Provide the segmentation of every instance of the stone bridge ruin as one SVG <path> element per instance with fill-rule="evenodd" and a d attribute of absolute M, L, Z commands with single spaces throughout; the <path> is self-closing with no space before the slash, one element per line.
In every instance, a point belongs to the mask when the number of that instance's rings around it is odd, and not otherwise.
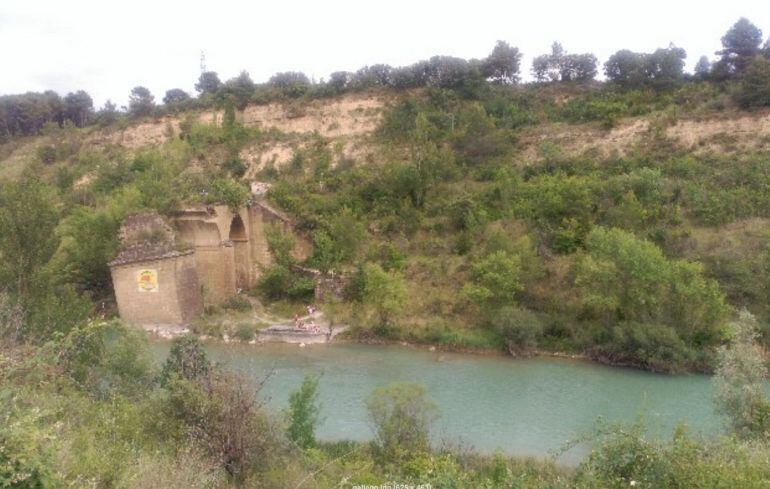
<path fill-rule="evenodd" d="M 154 213 L 140 214 L 128 217 L 121 228 L 120 235 L 123 249 L 115 260 L 109 263 L 120 316 L 127 321 L 142 325 L 184 325 L 202 313 L 204 304 L 220 304 L 244 289 L 249 289 L 256 285 L 262 269 L 273 262 L 268 246 L 267 227 L 278 226 L 287 231 L 291 229 L 291 220 L 258 199 L 238 209 L 232 209 L 225 205 L 197 206 L 186 208 L 175 213 L 167 220 Z M 294 253 L 299 259 L 309 255 L 310 244 L 298 238 Z"/>

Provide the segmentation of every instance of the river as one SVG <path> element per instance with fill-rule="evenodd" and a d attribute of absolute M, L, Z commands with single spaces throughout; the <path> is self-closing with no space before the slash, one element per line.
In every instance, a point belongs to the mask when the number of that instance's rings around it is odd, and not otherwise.
<path fill-rule="evenodd" d="M 472 447 L 487 454 L 498 451 L 511 455 L 545 457 L 571 439 L 592 429 L 598 418 L 632 421 L 641 415 L 653 434 L 668 436 L 678 423 L 685 423 L 695 432 L 713 433 L 721 430 L 721 419 L 713 412 L 711 379 L 702 375 L 667 376 L 630 369 L 604 366 L 585 361 L 550 358 L 513 359 L 508 357 L 434 352 L 409 347 L 348 344 L 314 345 L 304 348 L 287 344 L 252 345 L 208 343 L 206 349 L 212 360 L 223 363 L 257 382 L 270 372 L 271 376 L 259 394 L 274 410 L 286 408 L 289 393 L 298 388 L 306 374 L 321 373 L 320 392 L 323 420 L 317 431 L 318 438 L 326 440 L 348 439 L 365 441 L 372 436 L 363 399 L 375 388 L 393 382 L 411 381 L 422 384 L 440 409 L 441 415 L 435 426 L 433 439 L 437 446 L 445 441 Z M 560 463 L 572 464 L 585 453 L 586 447 L 579 447 L 560 457 Z M 153 348 L 159 360 L 166 357 L 169 346 L 168 342 L 153 342 Z"/>

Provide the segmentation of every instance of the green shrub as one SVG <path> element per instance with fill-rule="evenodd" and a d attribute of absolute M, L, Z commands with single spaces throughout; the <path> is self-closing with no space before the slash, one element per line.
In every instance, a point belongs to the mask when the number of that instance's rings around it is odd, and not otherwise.
<path fill-rule="evenodd" d="M 744 108 L 754 108 L 768 106 L 770 105 L 770 60 L 762 56 L 757 56 L 744 74 L 740 82 L 739 88 L 735 95 L 735 97 L 739 105 Z"/>
<path fill-rule="evenodd" d="M 9 391 L 4 391 L 0 403 L 0 487 L 24 489 L 43 489 L 57 487 L 62 483 L 57 476 L 50 444 L 53 434 L 41 428 L 41 413 L 35 406 L 20 406 L 18 400 Z"/>
<path fill-rule="evenodd" d="M 633 321 L 643 323 L 659 323 L 671 327 L 691 345 L 713 344 L 716 339 L 727 309 L 717 283 L 706 277 L 701 266 L 696 263 L 668 260 L 656 245 L 619 229 L 594 228 L 586 240 L 587 254 L 577 264 L 575 272 L 575 283 L 581 292 L 584 307 L 602 318 L 607 325 L 620 321 Z"/>
<path fill-rule="evenodd" d="M 304 275 L 286 266 L 277 263 L 264 270 L 257 287 L 260 292 L 269 299 L 274 300 L 288 299 L 297 301 L 306 300 L 314 295 L 315 289 L 315 279 Z"/>
<path fill-rule="evenodd" d="M 234 332 L 234 336 L 238 339 L 245 342 L 253 340 L 256 334 L 257 329 L 255 325 L 247 322 L 240 322 L 236 327 Z"/>
<path fill-rule="evenodd" d="M 320 421 L 320 406 L 318 402 L 318 387 L 320 376 L 306 376 L 302 384 L 298 390 L 291 393 L 289 399 L 289 407 L 287 413 L 289 424 L 287 431 L 288 438 L 302 448 L 311 448 L 316 445 L 315 432 L 316 428 Z"/>
<path fill-rule="evenodd" d="M 381 457 L 387 460 L 398 460 L 404 453 L 424 451 L 429 450 L 429 438 L 431 425 L 438 416 L 438 410 L 434 403 L 426 396 L 425 389 L 417 384 L 409 383 L 398 383 L 375 389 L 365 401 L 375 434 L 375 446 Z"/>
<path fill-rule="evenodd" d="M 538 341 L 543 336 L 543 326 L 539 317 L 532 312 L 526 309 L 509 306 L 506 306 L 497 311 L 492 320 L 493 326 L 505 340 L 509 351 L 516 354 L 525 353 L 537 347 Z"/>
<path fill-rule="evenodd" d="M 218 178 L 211 181 L 209 192 L 205 198 L 206 203 L 217 204 L 223 204 L 227 205 L 232 209 L 238 209 L 245 204 L 249 196 L 249 190 L 242 184 L 228 178 Z"/>
<path fill-rule="evenodd" d="M 38 160 L 43 163 L 47 165 L 51 164 L 55 162 L 57 158 L 57 152 L 55 147 L 51 145 L 44 145 L 37 148 L 36 152 Z"/>
<path fill-rule="evenodd" d="M 173 378 L 177 377 L 191 381 L 207 377 L 211 366 L 203 347 L 199 339 L 192 335 L 186 335 L 176 338 L 173 342 L 168 356 L 165 362 L 159 377 L 160 385 L 167 385 Z"/>
<path fill-rule="evenodd" d="M 484 307 L 497 307 L 512 303 L 515 297 L 522 289 L 521 278 L 521 259 L 518 255 L 510 254 L 503 250 L 499 250 L 479 259 L 473 264 L 471 272 L 471 280 L 463 286 L 462 293 L 471 300 Z"/>
<path fill-rule="evenodd" d="M 228 309 L 241 312 L 250 311 L 252 310 L 252 306 L 250 301 L 242 295 L 236 294 L 223 303 L 221 307 L 224 309 Z"/>
<path fill-rule="evenodd" d="M 657 324 L 624 322 L 612 328 L 608 342 L 592 349 L 592 355 L 596 358 L 614 364 L 634 366 L 657 372 L 679 372 L 687 369 L 692 363 L 694 359 L 693 351 L 687 347 L 674 329 L 668 326 Z"/>

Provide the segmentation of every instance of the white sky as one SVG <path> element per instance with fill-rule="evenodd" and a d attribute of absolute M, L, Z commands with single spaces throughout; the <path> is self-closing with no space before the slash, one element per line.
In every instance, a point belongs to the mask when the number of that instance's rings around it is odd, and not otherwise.
<path fill-rule="evenodd" d="M 724 2 L 663 0 L 489 1 L 387 1 L 297 0 L 249 1 L 213 0 L 205 1 L 135 0 L 130 2 L 74 0 L 0 0 L 0 94 L 52 89 L 62 94 L 81 88 L 90 93 L 98 107 L 108 98 L 123 106 L 132 86 L 147 85 L 159 102 L 168 88 L 179 87 L 193 94 L 193 86 L 198 77 L 201 51 L 205 52 L 207 69 L 218 72 L 223 81 L 246 69 L 257 83 L 279 71 L 298 70 L 318 79 L 338 70 L 355 70 L 367 64 L 382 63 L 400 66 L 438 54 L 478 59 L 487 55 L 499 38 L 524 52 L 522 73 L 528 78 L 532 57 L 548 51 L 552 41 L 559 40 L 570 53 L 593 52 L 602 63 L 614 52 L 623 48 L 649 52 L 670 42 L 687 49 L 689 69 L 703 53 L 713 58 L 723 34 L 742 15 L 763 29 L 765 40 L 770 32 L 770 0 L 732 0 Z"/>

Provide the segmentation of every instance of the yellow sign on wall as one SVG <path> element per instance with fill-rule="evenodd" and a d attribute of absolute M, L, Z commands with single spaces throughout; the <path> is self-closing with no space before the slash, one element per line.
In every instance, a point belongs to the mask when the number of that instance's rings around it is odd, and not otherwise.
<path fill-rule="evenodd" d="M 139 292 L 158 292 L 158 281 L 157 270 L 153 269 L 143 269 L 137 272 L 137 283 Z"/>

